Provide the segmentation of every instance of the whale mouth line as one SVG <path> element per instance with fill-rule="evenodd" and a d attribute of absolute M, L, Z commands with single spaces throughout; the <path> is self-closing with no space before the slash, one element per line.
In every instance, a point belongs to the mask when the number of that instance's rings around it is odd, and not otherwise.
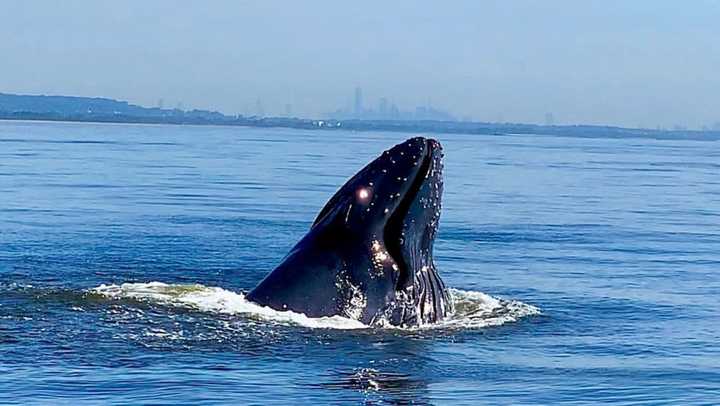
<path fill-rule="evenodd" d="M 426 146 L 421 165 L 415 176 L 409 189 L 391 215 L 384 228 L 383 233 L 383 238 L 388 254 L 394 261 L 398 267 L 398 271 L 400 276 L 396 285 L 396 290 L 401 290 L 411 275 L 410 265 L 406 263 L 401 251 L 401 246 L 407 242 L 407 236 L 403 236 L 403 227 L 408 216 L 411 205 L 417 198 L 430 170 L 432 162 L 433 148 L 430 142 L 426 140 L 425 143 Z"/>

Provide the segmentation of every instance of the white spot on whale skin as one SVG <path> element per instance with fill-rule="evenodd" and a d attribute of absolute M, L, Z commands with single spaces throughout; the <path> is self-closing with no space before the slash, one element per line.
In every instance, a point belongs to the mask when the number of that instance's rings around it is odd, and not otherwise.
<path fill-rule="evenodd" d="M 374 262 L 378 263 L 378 264 L 383 262 L 389 258 L 389 256 L 382 245 L 378 240 L 374 240 L 371 246 L 373 252 L 373 256 Z"/>
<path fill-rule="evenodd" d="M 369 203 L 369 202 L 372 198 L 372 189 L 369 187 L 359 187 L 356 191 L 356 198 L 359 203 L 364 205 L 365 204 Z"/>
<path fill-rule="evenodd" d="M 349 279 L 342 274 L 338 274 L 336 280 L 335 284 L 339 297 L 348 300 L 342 304 L 344 316 L 352 320 L 359 320 L 361 317 L 367 305 L 367 299 L 360 288 L 352 283 Z"/>
<path fill-rule="evenodd" d="M 349 220 L 350 212 L 351 214 L 352 204 L 350 204 L 346 213 L 345 219 L 345 223 L 347 224 Z"/>
<path fill-rule="evenodd" d="M 367 305 L 367 299 L 360 289 L 356 286 L 350 283 L 349 284 L 350 289 L 351 293 L 351 296 L 348 302 L 347 307 L 345 310 L 345 315 L 349 318 L 354 320 L 358 320 L 361 318 L 364 311 Z"/>

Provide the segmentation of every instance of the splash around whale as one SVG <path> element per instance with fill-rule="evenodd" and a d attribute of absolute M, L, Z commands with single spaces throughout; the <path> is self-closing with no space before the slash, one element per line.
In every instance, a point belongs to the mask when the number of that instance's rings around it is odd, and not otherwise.
<path fill-rule="evenodd" d="M 386 151 L 351 178 L 334 194 L 320 212 L 307 233 L 273 271 L 248 294 L 200 285 L 167 284 L 160 282 L 101 285 L 86 292 L 91 301 L 98 297 L 134 304 L 137 300 L 156 305 L 196 310 L 213 314 L 232 314 L 253 324 L 257 319 L 272 324 L 298 325 L 302 327 L 339 330 L 377 328 L 405 331 L 471 329 L 495 326 L 540 313 L 538 308 L 518 301 L 496 298 L 481 292 L 446 288 L 438 274 L 433 259 L 433 247 L 441 209 L 443 158 L 441 146 L 436 140 L 413 138 Z"/>
<path fill-rule="evenodd" d="M 438 227 L 443 187 L 443 150 L 436 140 L 417 137 L 396 145 L 371 162 L 350 179 L 333 195 L 320 212 L 306 235 L 294 246 L 283 260 L 247 297 L 250 301 L 278 310 L 288 310 L 316 318 L 340 316 L 355 320 L 367 325 L 386 325 L 409 327 L 438 322 L 452 312 L 453 302 L 437 271 L 433 257 L 433 246 Z"/>
<path fill-rule="evenodd" d="M 297 326 L 312 329 L 353 330 L 379 327 L 384 331 L 445 331 L 475 329 L 480 329 L 517 321 L 525 317 L 539 314 L 541 309 L 519 301 L 496 298 L 481 292 L 455 289 L 447 289 L 454 304 L 452 312 L 445 318 L 435 323 L 398 328 L 398 326 L 370 326 L 358 321 L 339 315 L 313 318 L 290 310 L 282 311 L 259 305 L 248 300 L 243 293 L 235 292 L 221 288 L 194 284 L 169 284 L 161 282 L 125 283 L 118 285 L 101 285 L 86 292 L 88 303 L 93 303 L 97 297 L 131 305 L 141 303 L 160 306 L 171 309 L 198 311 L 212 315 L 232 315 L 238 318 L 239 325 L 263 323 L 269 326 Z M 162 334 L 181 336 L 181 332 L 168 331 Z M 155 334 L 158 332 L 149 332 L 145 334 Z"/>

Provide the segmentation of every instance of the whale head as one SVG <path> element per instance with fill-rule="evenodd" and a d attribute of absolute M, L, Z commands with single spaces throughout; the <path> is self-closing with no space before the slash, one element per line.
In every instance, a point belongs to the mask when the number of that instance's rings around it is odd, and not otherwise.
<path fill-rule="evenodd" d="M 414 325 L 433 322 L 445 316 L 451 305 L 447 292 L 437 273 L 433 257 L 433 247 L 438 228 L 443 187 L 443 152 L 440 143 L 432 139 L 416 137 L 399 144 L 383 153 L 352 177 L 334 194 L 320 211 L 307 234 L 291 251 L 280 266 L 249 294 L 249 298 L 272 307 L 300 311 L 311 316 L 343 315 L 371 324 Z"/>

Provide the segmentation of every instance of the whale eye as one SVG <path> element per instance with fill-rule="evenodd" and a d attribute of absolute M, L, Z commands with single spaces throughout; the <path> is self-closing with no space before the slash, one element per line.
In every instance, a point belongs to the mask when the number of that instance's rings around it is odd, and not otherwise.
<path fill-rule="evenodd" d="M 366 204 L 371 200 L 372 196 L 372 189 L 368 187 L 361 187 L 356 190 L 356 195 L 358 202 L 362 204 Z"/>

